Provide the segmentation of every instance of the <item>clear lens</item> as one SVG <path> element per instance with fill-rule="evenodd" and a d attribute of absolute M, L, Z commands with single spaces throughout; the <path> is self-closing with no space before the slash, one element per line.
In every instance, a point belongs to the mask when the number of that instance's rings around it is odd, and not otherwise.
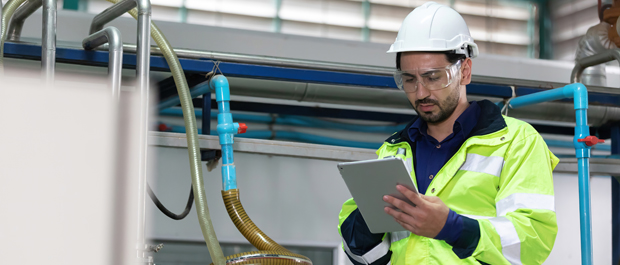
<path fill-rule="evenodd" d="M 412 93 L 417 92 L 418 83 L 422 84 L 427 90 L 437 90 L 445 88 L 450 85 L 458 74 L 458 70 L 460 69 L 461 61 L 444 68 L 423 69 L 409 70 L 403 70 L 394 72 L 394 79 L 399 89 Z"/>

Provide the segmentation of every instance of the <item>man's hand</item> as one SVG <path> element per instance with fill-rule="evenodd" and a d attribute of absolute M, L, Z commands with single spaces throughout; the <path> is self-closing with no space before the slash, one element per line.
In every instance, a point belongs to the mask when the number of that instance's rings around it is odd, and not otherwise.
<path fill-rule="evenodd" d="M 433 238 L 439 234 L 446 222 L 450 210 L 441 199 L 435 196 L 427 196 L 416 193 L 401 185 L 397 185 L 397 190 L 409 199 L 412 203 L 416 205 L 415 207 L 401 200 L 388 195 L 383 197 L 384 201 L 401 210 L 401 212 L 389 207 L 384 208 L 385 212 L 390 215 L 407 230 L 417 235 Z"/>

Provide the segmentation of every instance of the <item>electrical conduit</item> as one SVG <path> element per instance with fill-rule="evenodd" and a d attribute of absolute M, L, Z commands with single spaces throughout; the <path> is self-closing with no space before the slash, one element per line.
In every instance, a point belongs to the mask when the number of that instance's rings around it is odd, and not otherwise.
<path fill-rule="evenodd" d="M 151 36 L 155 41 L 165 58 L 169 66 L 178 90 L 184 115 L 184 119 L 187 129 L 187 137 L 188 151 L 190 159 L 190 166 L 194 196 L 199 223 L 210 254 L 215 265 L 224 265 L 226 261 L 214 231 L 209 212 L 204 187 L 200 154 L 200 149 L 198 140 L 196 120 L 194 115 L 194 110 L 189 92 L 189 88 L 179 61 L 170 44 L 155 24 L 150 22 Z M 138 13 L 135 8 L 128 12 L 133 17 L 138 20 Z M 116 3 L 120 0 L 106 0 L 112 3 Z"/>
<path fill-rule="evenodd" d="M 285 265 L 302 264 L 311 265 L 312 263 L 307 257 L 293 253 L 278 244 L 261 231 L 252 221 L 248 216 L 243 207 L 240 201 L 239 194 L 236 183 L 236 171 L 234 163 L 233 151 L 232 146 L 235 133 L 243 133 L 247 127 L 243 124 L 233 123 L 232 116 L 229 106 L 230 94 L 228 81 L 223 75 L 216 75 L 210 82 L 210 88 L 216 92 L 216 100 L 218 104 L 218 123 L 217 130 L 222 148 L 222 180 L 223 186 L 222 195 L 228 214 L 237 228 L 250 243 L 260 250 L 259 251 L 242 253 L 226 257 L 228 264 L 262 264 Z"/>

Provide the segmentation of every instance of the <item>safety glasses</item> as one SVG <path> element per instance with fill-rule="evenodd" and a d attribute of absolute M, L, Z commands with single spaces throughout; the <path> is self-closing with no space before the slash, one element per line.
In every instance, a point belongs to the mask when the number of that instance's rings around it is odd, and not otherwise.
<path fill-rule="evenodd" d="M 408 70 L 399 70 L 394 72 L 393 76 L 398 88 L 408 93 L 413 93 L 417 92 L 418 84 L 419 83 L 427 89 L 430 90 L 439 90 L 448 87 L 458 75 L 462 61 L 461 59 L 455 63 L 446 67 Z"/>

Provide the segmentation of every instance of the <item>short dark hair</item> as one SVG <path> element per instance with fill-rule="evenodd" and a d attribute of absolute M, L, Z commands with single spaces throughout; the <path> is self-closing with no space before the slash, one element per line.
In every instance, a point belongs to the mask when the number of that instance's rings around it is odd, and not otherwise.
<path fill-rule="evenodd" d="M 466 56 L 462 54 L 457 54 L 457 53 L 441 51 L 437 52 L 431 52 L 433 51 L 427 53 L 432 53 L 445 54 L 447 61 L 451 64 L 453 64 L 460 60 L 462 60 L 466 59 Z M 396 56 L 396 68 L 401 71 L 401 63 L 400 61 L 402 52 L 398 52 Z"/>

